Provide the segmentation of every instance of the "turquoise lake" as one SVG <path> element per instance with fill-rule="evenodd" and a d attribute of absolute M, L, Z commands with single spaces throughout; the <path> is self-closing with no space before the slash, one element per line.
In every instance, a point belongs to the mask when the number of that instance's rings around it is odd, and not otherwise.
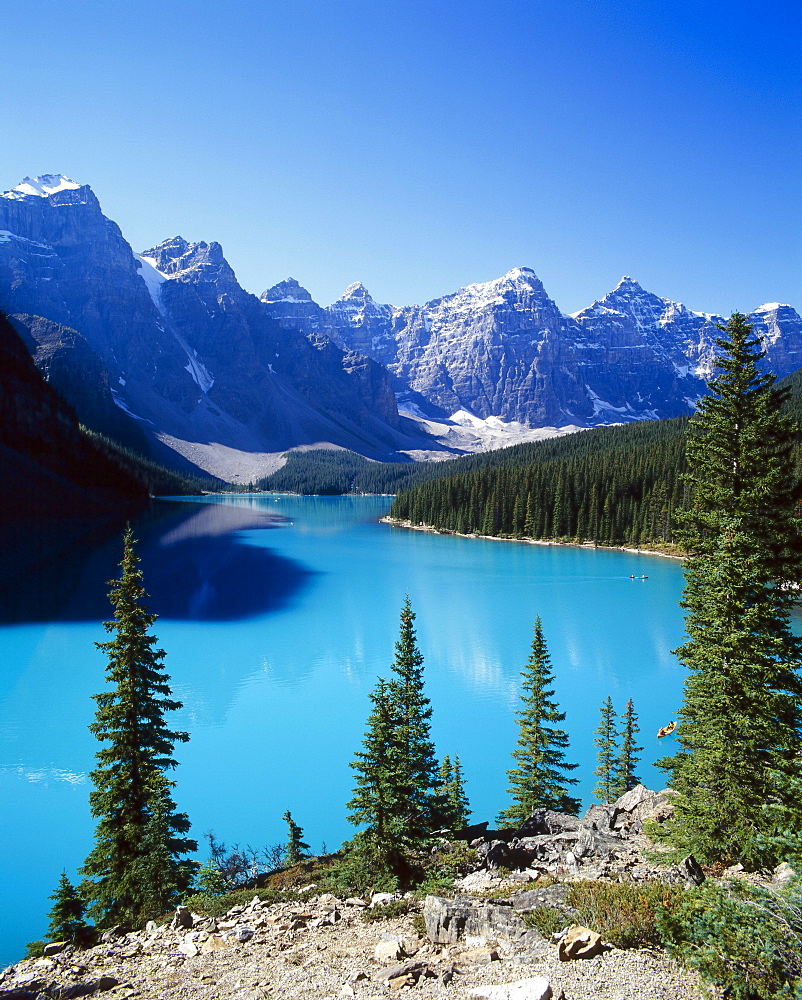
<path fill-rule="evenodd" d="M 354 832 L 344 819 L 353 784 L 349 763 L 360 748 L 376 677 L 389 675 L 404 593 L 413 601 L 438 754 L 460 754 L 474 821 L 490 820 L 507 804 L 506 775 L 515 741 L 520 671 L 528 657 L 534 617 L 540 615 L 554 666 L 556 699 L 565 712 L 579 792 L 589 805 L 595 776 L 594 734 L 602 701 L 610 695 L 619 714 L 631 696 L 641 721 L 642 780 L 662 788 L 662 775 L 650 765 L 673 745 L 656 739 L 656 730 L 674 717 L 681 700 L 683 671 L 671 652 L 683 639 L 681 564 L 671 559 L 600 549 L 467 539 L 395 528 L 379 522 L 392 500 L 382 497 L 297 497 L 260 495 L 203 498 L 193 503 L 162 501 L 136 524 L 151 609 L 161 615 L 153 629 L 166 653 L 165 666 L 182 709 L 168 717 L 171 727 L 190 731 L 191 742 L 177 745 L 176 800 L 193 821 L 193 834 L 200 843 L 209 829 L 227 843 L 260 847 L 286 841 L 283 813 L 289 808 L 313 850 L 334 849 Z M 92 845 L 93 825 L 86 803 L 97 744 L 87 729 L 96 708 L 91 696 L 104 688 L 104 658 L 92 644 L 107 637 L 101 623 L 110 616 L 106 581 L 116 574 L 122 548 L 118 531 L 70 537 L 61 530 L 55 539 L 5 541 L 0 572 L 0 799 L 3 808 L 0 829 L 0 966 L 22 956 L 27 941 L 43 936 L 52 893 L 64 868 L 72 879 Z"/>

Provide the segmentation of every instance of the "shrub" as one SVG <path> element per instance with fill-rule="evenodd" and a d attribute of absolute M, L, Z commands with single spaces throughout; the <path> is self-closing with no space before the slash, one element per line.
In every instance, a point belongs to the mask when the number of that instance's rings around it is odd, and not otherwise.
<path fill-rule="evenodd" d="M 679 887 L 667 885 L 659 881 L 615 883 L 583 881 L 570 884 L 567 901 L 578 913 L 579 921 L 594 930 L 615 947 L 624 949 L 660 944 L 660 934 L 657 927 L 657 912 L 670 911 L 684 891 Z"/>
<path fill-rule="evenodd" d="M 536 929 L 545 939 L 574 922 L 573 918 L 561 908 L 545 906 L 540 906 L 523 915 L 523 919 L 527 926 Z"/>
<path fill-rule="evenodd" d="M 712 883 L 687 891 L 674 907 L 659 914 L 657 924 L 668 952 L 684 963 L 695 968 L 707 979 L 723 988 L 725 995 L 735 1000 L 789 1000 L 802 997 L 802 884 L 797 881 L 783 891 L 737 882 L 720 884 Z"/>
<path fill-rule="evenodd" d="M 421 870 L 416 888 L 416 895 L 423 896 L 430 894 L 436 895 L 453 890 L 455 880 L 474 870 L 476 866 L 476 851 L 463 842 L 457 841 L 436 849 L 432 854 L 421 861 Z"/>
<path fill-rule="evenodd" d="M 406 915 L 410 910 L 410 902 L 406 899 L 396 899 L 375 906 L 364 911 L 362 915 L 364 923 L 372 923 L 383 920 L 391 919 Z"/>
<path fill-rule="evenodd" d="M 367 846 L 362 846 L 358 848 L 346 851 L 332 863 L 321 880 L 327 890 L 340 895 L 360 894 L 375 891 L 396 892 L 400 887 L 400 878 L 389 866 L 386 856 L 379 850 L 374 850 Z"/>
<path fill-rule="evenodd" d="M 282 902 L 296 902 L 298 898 L 297 892 L 286 892 L 270 889 L 255 889 L 251 888 L 229 892 L 221 895 L 212 895 L 204 893 L 194 893 L 185 898 L 184 902 L 192 912 L 198 913 L 203 916 L 216 917 L 224 916 L 232 907 L 248 905 L 256 895 L 263 903 L 270 904 Z"/>
<path fill-rule="evenodd" d="M 46 942 L 39 940 L 30 942 L 26 944 L 26 958 L 39 958 L 43 956 Z"/>

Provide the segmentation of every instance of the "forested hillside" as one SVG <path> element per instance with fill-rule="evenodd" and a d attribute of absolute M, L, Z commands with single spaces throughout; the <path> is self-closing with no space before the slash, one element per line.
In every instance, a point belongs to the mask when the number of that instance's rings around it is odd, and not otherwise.
<path fill-rule="evenodd" d="M 682 501 L 683 489 L 680 475 L 684 468 L 686 417 L 668 421 L 648 422 L 593 430 L 552 441 L 533 444 L 494 453 L 498 460 L 492 465 L 416 486 L 397 497 L 389 513 L 392 517 L 445 530 L 496 536 L 578 539 L 620 544 L 673 543 L 673 512 Z"/>
<path fill-rule="evenodd" d="M 655 544 L 663 546 L 674 544 L 674 516 L 684 497 L 682 474 L 685 470 L 685 439 L 688 417 L 590 430 L 584 433 L 473 457 L 483 460 L 479 468 L 458 471 L 456 462 L 441 470 L 456 473 L 429 483 L 423 482 L 398 495 L 389 513 L 392 517 L 445 530 L 494 536 L 571 539 L 609 544 Z M 777 384 L 792 390 L 786 407 L 802 427 L 802 368 Z M 798 474 L 802 463 L 802 449 L 798 440 L 796 459 Z"/>

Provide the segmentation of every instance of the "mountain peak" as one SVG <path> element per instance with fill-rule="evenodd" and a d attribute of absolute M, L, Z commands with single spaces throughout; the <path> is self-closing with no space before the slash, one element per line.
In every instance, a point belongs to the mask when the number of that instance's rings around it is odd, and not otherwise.
<path fill-rule="evenodd" d="M 3 197 L 18 199 L 26 197 L 47 197 L 60 191 L 67 190 L 77 190 L 82 186 L 62 174 L 44 174 L 34 178 L 25 177 L 22 182 L 3 194 Z"/>
<path fill-rule="evenodd" d="M 350 284 L 341 295 L 337 301 L 353 300 L 372 301 L 372 297 L 362 282 L 358 281 Z"/>
<path fill-rule="evenodd" d="M 644 290 L 642 286 L 633 278 L 625 274 L 620 280 L 611 294 L 618 292 L 643 292 Z"/>
<path fill-rule="evenodd" d="M 310 293 L 294 278 L 290 277 L 280 282 L 263 292 L 259 299 L 264 302 L 293 301 L 305 302 L 309 302 L 313 301 Z"/>

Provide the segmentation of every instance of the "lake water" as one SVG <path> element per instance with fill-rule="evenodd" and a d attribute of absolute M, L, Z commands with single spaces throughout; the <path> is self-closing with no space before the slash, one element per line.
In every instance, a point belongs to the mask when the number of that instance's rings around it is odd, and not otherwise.
<path fill-rule="evenodd" d="M 354 782 L 349 763 L 361 744 L 376 678 L 389 675 L 404 594 L 411 597 L 433 715 L 433 734 L 439 754 L 460 754 L 475 821 L 490 820 L 508 803 L 506 776 L 516 738 L 519 674 L 528 657 L 534 617 L 540 614 L 556 677 L 555 690 L 572 740 L 569 760 L 578 763 L 579 792 L 589 804 L 595 779 L 594 734 L 602 701 L 610 695 L 619 714 L 631 696 L 641 722 L 642 779 L 653 787 L 662 787 L 662 776 L 650 764 L 672 747 L 655 738 L 657 728 L 676 716 L 684 675 L 671 651 L 682 641 L 681 565 L 672 560 L 607 550 L 466 539 L 393 528 L 377 520 L 389 508 L 390 498 L 230 496 L 190 503 L 163 501 L 136 525 L 151 608 L 161 615 L 153 629 L 166 653 L 165 666 L 182 709 L 168 717 L 169 726 L 191 732 L 191 742 L 177 745 L 176 801 L 190 815 L 197 840 L 210 830 L 229 844 L 264 846 L 286 841 L 283 813 L 289 809 L 315 852 L 334 849 L 353 833 L 344 816 Z M 51 538 L 5 541 L 0 576 L 0 803 L 0 886 L 0 966 L 22 956 L 27 941 L 43 936 L 52 893 L 64 868 L 72 879 L 92 845 L 93 825 L 86 803 L 97 744 L 87 729 L 95 710 L 91 695 L 104 689 L 104 658 L 92 644 L 107 637 L 100 623 L 110 616 L 106 581 L 119 573 L 120 533 L 99 529 L 71 537 L 62 530 Z"/>

